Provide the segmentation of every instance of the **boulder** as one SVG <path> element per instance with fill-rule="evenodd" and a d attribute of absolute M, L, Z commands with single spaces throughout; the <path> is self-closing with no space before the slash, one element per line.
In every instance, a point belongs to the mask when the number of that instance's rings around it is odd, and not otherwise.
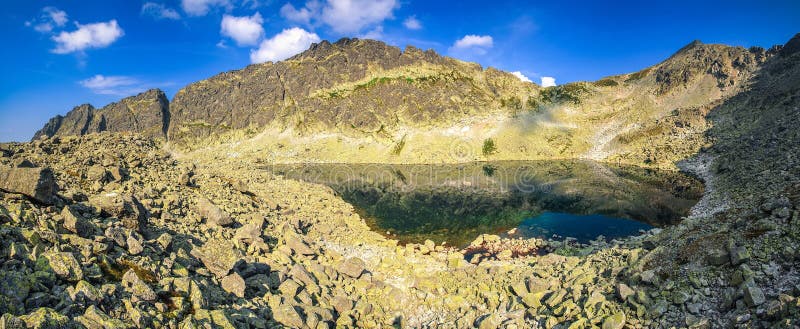
<path fill-rule="evenodd" d="M 235 295 L 240 298 L 244 298 L 245 294 L 245 282 L 243 278 L 238 274 L 234 272 L 222 278 L 221 283 L 222 288 L 226 291 Z"/>
<path fill-rule="evenodd" d="M 623 301 L 627 300 L 629 296 L 635 295 L 635 291 L 629 287 L 629 286 L 623 283 L 619 283 L 618 285 L 617 283 L 617 294 L 619 298 Z"/>
<path fill-rule="evenodd" d="M 58 189 L 56 184 L 55 177 L 51 169 L 47 168 L 14 168 L 0 165 L 0 190 L 11 193 L 21 194 L 43 204 L 52 204 L 58 201 L 56 194 Z"/>
<path fill-rule="evenodd" d="M 748 306 L 758 306 L 764 303 L 766 299 L 764 294 L 762 290 L 758 287 L 754 285 L 748 284 L 743 287 L 744 299 Z"/>
<path fill-rule="evenodd" d="M 13 161 L 13 167 L 20 168 L 33 168 L 37 167 L 36 165 L 29 160 L 24 158 L 18 158 Z"/>
<path fill-rule="evenodd" d="M 42 257 L 37 260 L 37 270 L 41 270 L 46 271 L 50 269 L 60 278 L 67 281 L 76 282 L 83 279 L 83 272 L 81 266 L 72 253 L 66 252 L 57 252 L 52 251 L 42 254 Z"/>
<path fill-rule="evenodd" d="M 730 257 L 731 259 L 731 263 L 734 265 L 738 265 L 743 263 L 749 260 L 750 258 L 750 254 L 746 247 L 742 246 L 732 248 Z"/>
<path fill-rule="evenodd" d="M 719 266 L 729 263 L 730 258 L 729 254 L 725 250 L 721 249 L 713 249 L 709 251 L 709 252 L 706 258 L 710 265 Z"/>
<path fill-rule="evenodd" d="M 90 305 L 86 310 L 83 315 L 75 318 L 76 322 L 81 323 L 84 327 L 92 329 L 97 328 L 97 329 L 114 328 L 124 328 L 127 326 L 120 320 L 111 318 L 106 314 L 93 305 Z"/>
<path fill-rule="evenodd" d="M 235 246 L 232 241 L 225 239 L 210 239 L 203 246 L 192 250 L 192 254 L 201 260 L 208 270 L 212 272 L 217 278 L 222 278 L 228 275 L 229 271 L 243 258 L 242 254 Z"/>
<path fill-rule="evenodd" d="M 618 312 L 604 319 L 602 325 L 602 329 L 622 329 L 626 322 L 626 318 L 624 313 Z"/>
<path fill-rule="evenodd" d="M 41 307 L 30 313 L 29 314 L 20 316 L 19 319 L 22 320 L 27 328 L 68 328 L 73 327 L 69 324 L 73 324 L 67 316 L 63 315 L 51 308 Z"/>
<path fill-rule="evenodd" d="M 123 226 L 131 230 L 140 231 L 144 226 L 147 220 L 147 211 L 139 201 L 135 197 L 128 195 L 123 195 L 113 192 L 111 193 L 105 193 L 94 196 L 89 199 L 90 204 L 100 209 L 103 215 L 114 217 L 122 221 Z"/>
<path fill-rule="evenodd" d="M 127 292 L 131 293 L 131 295 L 141 300 L 148 301 L 154 301 L 157 299 L 157 295 L 149 285 L 141 279 L 138 275 L 133 269 L 129 269 L 123 276 L 121 283 Z"/>
<path fill-rule="evenodd" d="M 365 270 L 365 263 L 362 259 L 355 257 L 351 257 L 341 262 L 337 267 L 337 271 L 347 276 L 354 278 L 359 278 Z"/>
<path fill-rule="evenodd" d="M 78 235 L 85 238 L 93 235 L 93 228 L 89 222 L 85 219 L 76 211 L 69 206 L 65 206 L 62 211 L 61 214 L 64 221 L 64 227 L 65 229 Z"/>
<path fill-rule="evenodd" d="M 304 320 L 300 314 L 293 305 L 282 303 L 276 307 L 272 309 L 272 314 L 274 319 L 278 322 L 290 328 L 300 328 L 304 326 Z"/>
<path fill-rule="evenodd" d="M 201 197 L 197 200 L 196 207 L 196 211 L 209 225 L 227 226 L 233 224 L 233 219 L 225 212 L 206 198 Z"/>

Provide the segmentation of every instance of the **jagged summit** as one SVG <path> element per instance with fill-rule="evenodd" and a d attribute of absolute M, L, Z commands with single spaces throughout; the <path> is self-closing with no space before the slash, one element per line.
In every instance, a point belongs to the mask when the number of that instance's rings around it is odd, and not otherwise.
<path fill-rule="evenodd" d="M 40 139 L 43 135 L 48 137 L 72 135 L 81 135 L 106 131 L 115 132 L 127 131 L 140 133 L 146 137 L 165 138 L 169 121 L 169 102 L 164 92 L 159 89 L 151 89 L 135 96 L 129 97 L 108 105 L 98 110 L 90 104 L 84 104 L 74 108 L 64 116 L 59 115 L 49 120 L 42 129 L 35 133 L 33 140 Z"/>

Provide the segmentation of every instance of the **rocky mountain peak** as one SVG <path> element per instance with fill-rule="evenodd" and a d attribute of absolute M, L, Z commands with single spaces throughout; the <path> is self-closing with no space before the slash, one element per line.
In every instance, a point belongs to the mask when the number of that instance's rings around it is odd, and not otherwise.
<path fill-rule="evenodd" d="M 118 102 L 112 103 L 100 109 L 95 108 L 90 104 L 84 104 L 74 108 L 64 116 L 57 116 L 49 120 L 47 124 L 33 136 L 33 140 L 40 139 L 43 135 L 48 137 L 74 135 L 78 136 L 105 131 L 116 132 L 138 132 L 148 137 L 165 138 L 170 116 L 169 111 L 169 102 L 164 92 L 158 89 L 151 89 L 137 95 L 123 99 Z"/>
<path fill-rule="evenodd" d="M 780 52 L 782 56 L 787 57 L 799 52 L 800 52 L 800 33 L 797 33 L 784 45 Z"/>

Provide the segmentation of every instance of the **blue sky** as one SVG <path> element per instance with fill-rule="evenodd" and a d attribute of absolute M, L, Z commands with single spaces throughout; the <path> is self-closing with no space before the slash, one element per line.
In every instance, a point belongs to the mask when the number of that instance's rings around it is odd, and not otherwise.
<path fill-rule="evenodd" d="M 319 40 L 336 40 L 344 36 L 371 37 L 402 47 L 410 45 L 509 71 L 517 71 L 537 83 L 550 76 L 557 83 L 597 79 L 609 75 L 636 71 L 661 61 L 695 38 L 707 43 L 765 47 L 784 43 L 800 30 L 800 1 L 519 1 L 501 1 L 325 0 L 299 1 L 275 0 L 221 0 L 33 1 L 13 0 L 5 2 L 0 24 L 0 40 L 5 46 L 0 56 L 3 75 L 0 81 L 0 141 L 27 140 L 52 116 L 65 113 L 75 106 L 87 102 L 98 107 L 155 86 L 166 91 L 170 98 L 186 84 L 259 61 L 283 59 Z"/>

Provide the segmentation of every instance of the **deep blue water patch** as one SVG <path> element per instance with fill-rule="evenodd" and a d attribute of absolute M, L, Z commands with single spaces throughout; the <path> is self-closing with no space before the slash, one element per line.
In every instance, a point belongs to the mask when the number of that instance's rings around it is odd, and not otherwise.
<path fill-rule="evenodd" d="M 571 237 L 584 244 L 601 236 L 609 240 L 617 238 L 635 235 L 641 231 L 653 228 L 650 224 L 629 219 L 596 214 L 588 215 L 578 215 L 565 213 L 545 212 L 537 216 L 526 219 L 519 225 L 517 235 L 528 237 L 550 238 L 555 237 Z"/>

